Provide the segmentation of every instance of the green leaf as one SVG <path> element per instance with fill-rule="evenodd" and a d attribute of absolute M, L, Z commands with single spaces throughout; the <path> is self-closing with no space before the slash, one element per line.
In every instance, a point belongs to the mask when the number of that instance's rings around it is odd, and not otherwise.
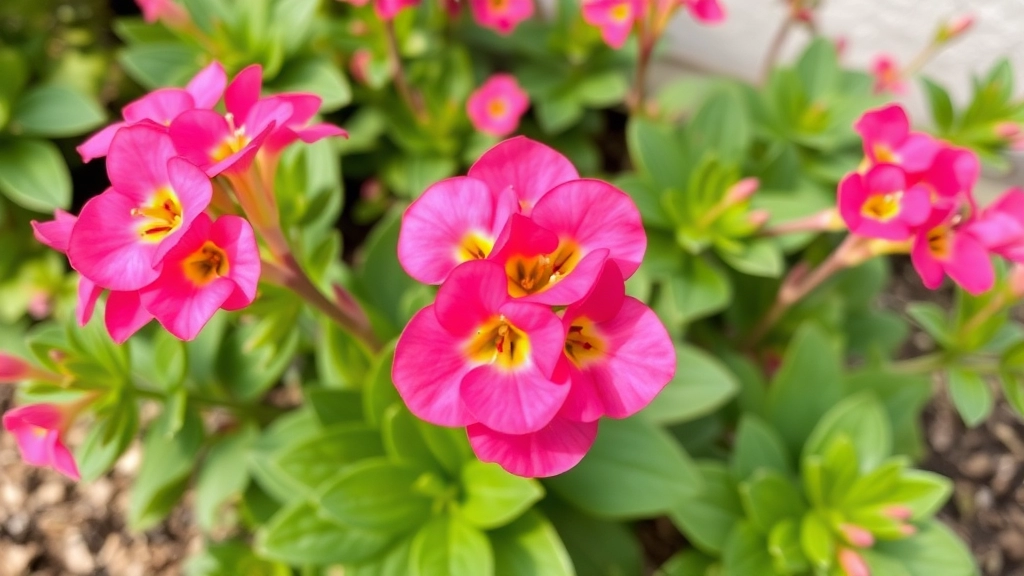
<path fill-rule="evenodd" d="M 677 553 L 668 560 L 655 572 L 655 576 L 707 576 L 714 563 L 713 559 L 693 549 L 690 549 Z"/>
<path fill-rule="evenodd" d="M 876 543 L 875 551 L 891 558 L 898 559 L 912 576 L 974 576 L 979 574 L 978 568 L 969 550 L 959 538 L 938 521 L 932 521 L 920 526 L 917 534 L 912 537 L 901 540 Z"/>
<path fill-rule="evenodd" d="M 321 426 L 328 427 L 339 424 L 363 422 L 363 411 L 362 392 L 355 390 L 342 390 L 322 388 L 313 388 L 305 390 L 305 398 L 314 411 Z"/>
<path fill-rule="evenodd" d="M 673 314 L 670 321 L 680 323 L 687 323 L 723 310 L 729 303 L 732 298 L 732 287 L 724 273 L 700 256 L 686 256 L 681 259 L 682 269 L 680 274 L 672 276 L 663 288 Z"/>
<path fill-rule="evenodd" d="M 396 404 L 404 406 L 391 378 L 391 369 L 394 359 L 394 342 L 388 345 L 372 360 L 363 391 L 363 414 L 369 424 L 377 426 L 381 425 L 383 418 L 389 408 Z"/>
<path fill-rule="evenodd" d="M 196 516 L 199 526 L 207 533 L 217 526 L 221 506 L 231 498 L 243 494 L 249 481 L 249 472 L 247 464 L 250 450 L 258 435 L 258 431 L 253 426 L 246 426 L 236 433 L 222 439 L 212 446 L 206 457 L 197 481 L 195 502 Z"/>
<path fill-rule="evenodd" d="M 460 507 L 462 517 L 477 528 L 488 530 L 506 525 L 517 518 L 543 497 L 545 491 L 535 479 L 518 477 L 507 472 L 496 464 L 471 460 L 463 466 L 461 475 L 462 485 L 465 497 Z"/>
<path fill-rule="evenodd" d="M 32 211 L 50 213 L 59 208 L 67 209 L 71 201 L 71 181 L 66 164 L 58 148 L 50 142 L 30 139 L 16 139 L 0 142 L 0 192 L 17 205 Z"/>
<path fill-rule="evenodd" d="M 987 419 L 994 406 L 994 397 L 989 386 L 980 374 L 964 369 L 952 369 L 948 371 L 949 391 L 954 404 L 964 421 L 970 427 L 976 427 Z"/>
<path fill-rule="evenodd" d="M 469 444 L 465 429 L 448 428 L 436 426 L 417 419 L 415 421 L 421 436 L 430 450 L 435 459 L 441 464 L 443 469 L 454 477 L 458 477 L 465 462 L 475 459 Z"/>
<path fill-rule="evenodd" d="M 927 96 L 933 120 L 941 133 L 946 133 L 951 129 L 955 118 L 954 108 L 949 93 L 941 86 L 935 82 L 927 78 L 922 77 L 921 82 Z"/>
<path fill-rule="evenodd" d="M 775 525 L 771 530 L 768 537 L 768 550 L 772 557 L 776 571 L 783 574 L 798 574 L 806 572 L 809 568 L 809 563 L 803 552 L 800 540 L 800 522 L 796 519 L 787 519 Z"/>
<path fill-rule="evenodd" d="M 744 521 L 737 524 L 730 535 L 722 554 L 722 576 L 776 576 L 772 567 L 772 559 L 768 552 L 765 537 L 757 532 L 749 523 Z"/>
<path fill-rule="evenodd" d="M 726 263 L 736 270 L 749 275 L 773 278 L 780 277 L 784 269 L 784 261 L 781 249 L 775 241 L 770 239 L 761 239 L 749 243 L 744 246 L 741 252 L 735 252 L 724 250 L 718 250 L 718 253 Z"/>
<path fill-rule="evenodd" d="M 197 70 L 197 62 L 201 62 L 201 55 L 197 50 L 177 42 L 155 42 L 126 47 L 121 53 L 119 60 L 125 71 L 135 80 L 149 90 L 167 86 L 180 86 L 185 84 Z"/>
<path fill-rule="evenodd" d="M 293 479 L 309 489 L 316 489 L 349 467 L 366 459 L 384 455 L 379 433 L 375 429 L 360 423 L 346 423 L 327 428 L 313 436 L 307 437 L 281 451 L 273 461 L 279 468 Z"/>
<path fill-rule="evenodd" d="M 309 92 L 319 95 L 323 100 L 320 111 L 327 112 L 336 110 L 350 103 L 352 98 L 352 91 L 345 77 L 333 63 L 326 57 L 314 57 L 297 60 L 289 60 L 273 83 L 274 90 L 278 92 Z"/>
<path fill-rule="evenodd" d="M 781 435 L 791 453 L 796 454 L 800 453 L 805 440 L 821 417 L 843 397 L 842 373 L 839 357 L 828 338 L 816 324 L 809 322 L 801 326 L 793 338 L 769 389 L 767 404 L 768 420 Z"/>
<path fill-rule="evenodd" d="M 325 318 L 320 322 L 323 332 L 316 345 L 317 349 L 316 359 L 318 376 L 323 383 L 329 387 L 358 388 L 364 383 L 371 364 L 370 353 L 363 344 L 350 333 L 343 329 L 330 319 Z"/>
<path fill-rule="evenodd" d="M 106 117 L 104 110 L 94 99 L 74 89 L 60 85 L 42 85 L 30 89 L 22 95 L 15 105 L 12 115 L 12 130 L 31 136 L 54 138 L 78 135 L 97 127 L 102 124 Z"/>
<path fill-rule="evenodd" d="M 4 82 L 0 86 L 0 107 L 12 106 L 27 83 L 29 70 L 24 59 L 18 50 L 4 47 L 0 49 L 0 77 L 4 77 Z M 0 129 L 6 124 L 6 118 L 0 116 Z"/>
<path fill-rule="evenodd" d="M 387 533 L 359 529 L 339 524 L 319 515 L 316 506 L 307 502 L 299 502 L 275 514 L 270 522 L 257 533 L 256 548 L 261 556 L 298 565 L 323 565 L 339 563 L 359 563 L 370 559 L 386 550 L 394 540 L 393 536 Z"/>
<path fill-rule="evenodd" d="M 655 184 L 657 192 L 684 186 L 688 180 L 688 171 L 685 159 L 686 151 L 681 142 L 666 126 L 640 117 L 632 117 L 627 127 L 627 142 L 632 163 Z"/>
<path fill-rule="evenodd" d="M 641 576 L 642 554 L 640 545 L 633 530 L 623 524 L 601 520 L 585 514 L 577 509 L 555 498 L 548 497 L 542 502 L 545 513 L 555 527 L 569 554 L 577 574 L 584 576 Z"/>
<path fill-rule="evenodd" d="M 787 475 L 793 472 L 790 456 L 782 439 L 776 431 L 768 424 L 753 414 L 747 413 L 742 415 L 737 430 L 735 443 L 731 463 L 731 471 L 734 478 L 742 482 L 759 470 L 773 470 Z"/>
<path fill-rule="evenodd" d="M 534 511 L 528 511 L 513 522 L 488 534 L 494 552 L 495 568 L 495 576 L 575 576 L 576 572 L 565 548 L 555 529 L 542 515 Z"/>
<path fill-rule="evenodd" d="M 433 455 L 421 433 L 416 419 L 403 404 L 394 404 L 385 412 L 381 426 L 385 449 L 388 455 L 392 460 L 406 463 L 423 470 L 440 471 L 440 464 Z"/>
<path fill-rule="evenodd" d="M 645 419 L 658 424 L 671 424 L 685 422 L 711 413 L 732 399 L 738 391 L 739 385 L 730 371 L 715 358 L 699 349 L 684 345 L 676 345 L 676 353 L 677 369 L 674 377 L 650 404 L 641 413 Z"/>
<path fill-rule="evenodd" d="M 800 540 L 802 549 L 806 557 L 810 560 L 817 571 L 827 570 L 832 564 L 835 551 L 835 539 L 827 524 L 816 512 L 812 511 L 804 516 L 800 528 Z"/>
<path fill-rule="evenodd" d="M 494 555 L 490 543 L 484 534 L 457 517 L 440 516 L 421 528 L 414 538 L 410 555 L 409 576 L 435 576 L 443 574 L 447 576 L 491 576 L 495 575 Z"/>
<path fill-rule="evenodd" d="M 837 53 L 833 42 L 825 38 L 816 38 L 808 47 L 798 61 L 796 67 L 797 72 L 809 98 L 816 100 L 829 96 L 837 86 L 840 71 Z"/>
<path fill-rule="evenodd" d="M 355 565 L 346 565 L 344 569 L 344 576 L 408 576 L 413 535 L 404 538 L 381 555 L 368 562 Z"/>
<path fill-rule="evenodd" d="M 579 102 L 569 97 L 563 96 L 555 96 L 534 102 L 534 112 L 543 131 L 551 137 L 563 132 L 580 121 L 586 111 Z"/>
<path fill-rule="evenodd" d="M 415 491 L 414 487 L 421 474 L 419 470 L 405 465 L 392 463 L 384 458 L 365 461 L 355 464 L 341 472 L 336 479 L 321 490 L 318 501 L 323 512 L 336 521 L 355 528 L 399 534 L 410 530 L 426 521 L 431 514 L 431 501 Z"/>
<path fill-rule="evenodd" d="M 892 453 L 892 435 L 888 416 L 880 402 L 871 393 L 865 392 L 845 399 L 828 412 L 813 430 L 804 447 L 803 456 L 824 454 L 828 446 L 840 436 L 845 436 L 852 442 L 859 460 L 860 469 L 865 472 L 873 469 Z"/>
<path fill-rule="evenodd" d="M 113 409 L 97 414 L 97 423 L 90 428 L 81 444 L 77 447 L 75 460 L 78 465 L 80 475 L 84 482 L 92 482 L 104 475 L 124 452 L 135 437 L 139 426 L 138 407 L 132 394 L 121 393 Z"/>
<path fill-rule="evenodd" d="M 292 572 L 290 568 L 283 564 L 269 561 L 258 558 L 247 543 L 236 541 L 229 541 L 215 543 L 207 542 L 203 551 L 198 556 L 194 556 L 187 562 L 184 573 L 188 576 L 234 576 L 239 573 L 248 576 L 291 576 Z"/>
<path fill-rule="evenodd" d="M 623 420 L 606 420 L 601 423 L 597 438 L 591 450 L 575 468 L 561 475 L 549 479 L 546 484 L 563 498 L 580 508 L 596 516 L 621 519 L 646 517 L 662 513 L 670 509 L 678 502 L 700 489 L 700 477 L 695 465 L 686 453 L 666 432 L 643 420 L 635 417 Z"/>
<path fill-rule="evenodd" d="M 898 487 L 890 496 L 890 501 L 907 507 L 912 511 L 911 520 L 916 521 L 928 519 L 938 512 L 948 499 L 953 490 L 953 485 L 951 480 L 939 474 L 920 470 L 905 470 L 900 478 Z"/>
<path fill-rule="evenodd" d="M 742 506 L 735 482 L 724 465 L 717 462 L 700 462 L 698 468 L 703 479 L 701 491 L 681 501 L 672 507 L 669 513 L 671 519 L 695 546 L 711 554 L 716 555 L 721 553 L 731 532 L 744 515 Z"/>
<path fill-rule="evenodd" d="M 383 176 L 385 183 L 400 196 L 405 198 L 414 199 L 421 195 L 433 184 L 456 173 L 459 164 L 452 158 L 443 156 L 399 156 L 385 166 Z"/>
<path fill-rule="evenodd" d="M 936 304 L 923 302 L 913 302 L 906 307 L 907 314 L 930 336 L 942 347 L 952 347 L 955 338 L 951 331 L 946 311 Z"/>
<path fill-rule="evenodd" d="M 923 438 L 919 423 L 921 412 L 932 396 L 932 385 L 929 375 L 912 375 L 893 373 L 882 370 L 868 369 L 849 375 L 846 379 L 846 388 L 852 393 L 863 390 L 869 390 L 883 402 L 892 425 L 893 450 L 894 454 L 904 454 L 916 459 L 923 456 Z"/>
<path fill-rule="evenodd" d="M 143 531 L 159 523 L 177 503 L 185 489 L 203 441 L 203 424 L 196 412 L 190 409 L 186 411 L 185 420 L 180 432 L 173 436 L 167 436 L 167 430 L 172 414 L 166 410 L 147 432 L 143 445 L 143 456 L 141 465 L 130 496 L 128 523 L 133 531 Z"/>
<path fill-rule="evenodd" d="M 358 267 L 357 274 L 361 296 L 381 314 L 386 326 L 375 326 L 380 334 L 387 339 L 398 334 L 409 318 L 404 313 L 402 307 L 402 298 L 406 291 L 418 284 L 406 274 L 395 256 L 401 222 L 401 211 L 395 210 L 390 212 L 374 227 L 365 244 L 362 265 Z"/>
<path fill-rule="evenodd" d="M 805 512 L 807 507 L 800 492 L 791 480 L 775 471 L 762 469 L 747 481 L 740 484 L 740 497 L 746 514 L 756 529 L 765 534 L 780 521 L 791 519 L 798 519 Z"/>
<path fill-rule="evenodd" d="M 738 164 L 742 162 L 750 145 L 753 135 L 753 123 L 744 100 L 739 91 L 731 86 L 711 93 L 692 120 L 688 128 L 695 150 L 709 149 L 717 153 L 718 158 L 724 162 Z"/>

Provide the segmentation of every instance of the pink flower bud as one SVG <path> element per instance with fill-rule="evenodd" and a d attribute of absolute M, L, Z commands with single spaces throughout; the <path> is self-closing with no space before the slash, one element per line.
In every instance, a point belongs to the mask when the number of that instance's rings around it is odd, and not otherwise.
<path fill-rule="evenodd" d="M 964 14 L 952 18 L 940 26 L 936 36 L 936 41 L 941 43 L 950 41 L 962 35 L 972 27 L 975 21 L 974 14 Z"/>
<path fill-rule="evenodd" d="M 1017 138 L 1022 134 L 1021 126 L 1014 122 L 999 122 L 994 128 L 994 132 L 997 137 L 1008 140 L 1012 140 Z"/>
<path fill-rule="evenodd" d="M 838 554 L 838 561 L 840 566 L 847 576 L 871 576 L 870 570 L 862 556 L 853 550 L 848 548 L 842 548 Z"/>
<path fill-rule="evenodd" d="M 349 65 L 350 71 L 354 79 L 358 82 L 365 85 L 369 83 L 369 67 L 373 56 L 369 50 L 361 48 L 355 51 L 350 60 Z"/>
<path fill-rule="evenodd" d="M 767 210 L 760 209 L 754 210 L 749 213 L 747 219 L 749 223 L 758 228 L 764 226 L 771 219 L 771 215 Z"/>
<path fill-rule="evenodd" d="M 852 524 L 840 524 L 839 530 L 847 542 L 853 546 L 860 548 L 869 548 L 874 545 L 875 541 L 874 537 L 871 532 L 859 526 Z"/>
<path fill-rule="evenodd" d="M 908 537 L 913 535 L 917 533 L 917 527 L 911 524 L 902 524 L 899 529 L 902 535 Z"/>
<path fill-rule="evenodd" d="M 897 520 L 904 521 L 908 520 L 913 516 L 913 512 L 909 507 L 901 505 L 894 505 L 886 508 L 883 513 L 890 518 Z"/>
<path fill-rule="evenodd" d="M 33 375 L 34 369 L 30 365 L 20 358 L 5 354 L 0 353 L 0 384 L 15 383 L 27 379 Z"/>
<path fill-rule="evenodd" d="M 735 205 L 748 199 L 759 189 L 759 180 L 753 177 L 749 177 L 741 180 L 734 184 L 727 192 L 725 199 L 725 205 Z"/>

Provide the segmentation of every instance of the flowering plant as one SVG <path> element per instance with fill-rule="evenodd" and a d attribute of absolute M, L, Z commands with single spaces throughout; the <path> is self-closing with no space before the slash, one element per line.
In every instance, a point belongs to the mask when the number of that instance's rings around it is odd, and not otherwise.
<path fill-rule="evenodd" d="M 117 20 L 118 65 L 144 92 L 112 90 L 117 119 L 104 127 L 100 107 L 0 42 L 0 70 L 16 82 L 0 89 L 0 237 L 28 247 L 0 256 L 0 294 L 17 294 L 17 306 L 0 306 L 0 384 L 17 393 L 1 419 L 25 463 L 86 483 L 101 478 L 141 435 L 142 463 L 133 485 L 128 523 L 132 531 L 155 527 L 177 506 L 192 506 L 205 548 L 189 561 L 190 574 L 324 574 L 450 576 L 726 575 L 967 576 L 980 573 L 966 545 L 936 516 L 952 495 L 950 479 L 916 467 L 927 451 L 920 418 L 939 381 L 967 427 L 986 421 L 1000 394 L 1018 415 L 1024 414 L 1024 339 L 1009 310 L 1024 292 L 1024 191 L 1014 188 L 992 199 L 978 193 L 984 174 L 1004 169 L 1006 152 L 1019 148 L 1024 109 L 1005 63 L 976 81 L 972 102 L 959 109 L 942 86 L 921 78 L 934 126 L 925 130 L 890 94 L 912 87 L 927 59 L 968 31 L 970 18 L 943 23 L 919 59 L 904 66 L 884 54 L 868 71 L 844 66 L 835 43 L 817 35 L 817 2 L 787 1 L 777 47 L 801 26 L 816 34 L 793 63 L 780 63 L 774 47 L 759 85 L 722 78 L 683 78 L 653 89 L 648 77 L 670 25 L 684 17 L 712 26 L 729 18 L 729 3 L 715 0 L 563 0 L 546 10 L 531 0 L 428 1 L 228 0 L 138 0 L 139 16 Z M 915 274 L 914 286 L 954 298 L 949 308 L 928 300 L 894 308 L 882 297 L 899 266 Z M 42 138 L 80 136 L 61 142 L 78 186 L 73 200 L 58 147 Z M 639 535 L 651 522 L 673 535 L 670 549 Z"/>

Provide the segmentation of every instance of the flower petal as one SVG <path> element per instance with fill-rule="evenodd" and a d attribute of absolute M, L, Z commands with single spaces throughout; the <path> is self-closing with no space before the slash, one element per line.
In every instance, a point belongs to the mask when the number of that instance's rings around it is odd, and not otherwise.
<path fill-rule="evenodd" d="M 159 270 L 154 268 L 154 256 L 157 244 L 142 242 L 137 230 L 138 222 L 131 212 L 138 206 L 136 202 L 116 191 L 109 189 L 85 204 L 74 227 L 69 244 L 68 257 L 73 268 L 102 288 L 113 290 L 137 290 L 149 284 L 159 276 Z"/>
<path fill-rule="evenodd" d="M 262 87 L 262 66 L 255 64 L 247 67 L 239 72 L 227 87 L 224 98 L 227 112 L 233 115 L 237 125 L 241 125 L 248 116 L 253 106 L 259 101 Z"/>
<path fill-rule="evenodd" d="M 147 120 L 167 127 L 180 113 L 196 108 L 196 104 L 191 94 L 185 90 L 177 88 L 161 88 L 149 93 L 125 106 L 123 110 L 124 119 L 130 124 L 134 124 Z"/>
<path fill-rule="evenodd" d="M 460 395 L 469 412 L 482 424 L 493 430 L 510 434 L 523 434 L 539 430 L 551 422 L 563 404 L 569 391 L 569 383 L 556 383 L 551 381 L 533 364 L 511 369 L 504 369 L 494 365 L 488 364 L 472 369 L 461 382 Z"/>
<path fill-rule="evenodd" d="M 456 267 L 439 289 L 434 307 L 438 322 L 453 336 L 463 338 L 471 335 L 483 324 L 498 315 L 500 307 L 509 299 L 507 292 L 507 279 L 504 269 L 497 263 L 486 260 L 475 260 L 466 262 Z"/>
<path fill-rule="evenodd" d="M 235 288 L 223 307 L 227 310 L 237 310 L 248 306 L 255 299 L 261 271 L 261 263 L 253 229 L 246 219 L 226 214 L 214 222 L 210 232 L 210 240 L 225 252 L 229 263 L 228 278 L 235 284 Z"/>
<path fill-rule="evenodd" d="M 521 435 L 502 434 L 479 424 L 470 425 L 467 430 L 472 448 L 480 461 L 497 463 L 510 473 L 525 477 L 548 477 L 563 473 L 579 463 L 593 444 L 599 427 L 597 421 L 586 423 L 574 422 L 561 418 L 555 418 L 552 422 L 537 432 Z"/>
<path fill-rule="evenodd" d="M 43 222 L 31 221 L 34 237 L 41 243 L 59 252 L 66 254 L 72 230 L 77 221 L 77 217 L 65 211 L 57 209 L 54 214 L 54 220 Z"/>
<path fill-rule="evenodd" d="M 220 146 L 232 136 L 232 132 L 226 120 L 219 114 L 211 110 L 192 110 L 183 113 L 176 118 L 169 128 L 169 134 L 178 153 L 185 158 L 206 171 L 212 176 L 209 169 L 215 162 L 212 155 Z"/>
<path fill-rule="evenodd" d="M 225 70 L 219 62 L 214 61 L 199 72 L 186 85 L 185 90 L 193 97 L 196 108 L 211 109 L 219 102 L 224 92 L 227 80 Z"/>
<path fill-rule="evenodd" d="M 468 171 L 468 176 L 484 181 L 494 194 L 511 186 L 518 198 L 524 215 L 529 215 L 534 205 L 550 190 L 560 184 L 580 178 L 578 172 L 567 158 L 546 145 L 520 136 L 503 141 L 485 152 Z"/>
<path fill-rule="evenodd" d="M 908 138 L 910 129 L 909 119 L 903 108 L 897 104 L 893 104 L 866 112 L 855 124 L 854 128 L 863 138 L 866 155 L 873 161 L 877 161 L 875 154 L 875 145 L 881 144 L 894 151 Z"/>
<path fill-rule="evenodd" d="M 127 126 L 126 122 L 117 122 L 106 127 L 94 134 L 83 143 L 75 148 L 80 155 L 83 162 L 87 163 L 94 159 L 107 156 L 111 142 L 114 136 L 120 128 Z"/>
<path fill-rule="evenodd" d="M 590 292 L 580 301 L 568 308 L 563 317 L 563 323 L 568 327 L 568 322 L 580 316 L 585 316 L 595 322 L 603 322 L 614 318 L 621 308 L 625 295 L 625 285 L 622 274 L 617 265 L 610 261 L 606 261 L 599 275 Z"/>
<path fill-rule="evenodd" d="M 113 340 L 118 344 L 122 344 L 126 341 L 135 333 L 153 319 L 153 315 L 148 312 L 143 306 L 138 292 L 112 291 L 108 297 L 105 309 L 105 324 L 108 332 Z"/>
<path fill-rule="evenodd" d="M 53 439 L 49 447 L 49 463 L 55 470 L 74 481 L 78 481 L 81 479 L 79 470 L 73 456 L 56 432 L 51 432 Z"/>
<path fill-rule="evenodd" d="M 89 279 L 83 276 L 79 275 L 79 280 L 77 292 L 76 318 L 80 327 L 86 326 L 92 317 L 96 303 L 103 290 Z"/>
<path fill-rule="evenodd" d="M 146 123 L 126 127 L 119 130 L 112 140 L 107 160 L 107 172 L 113 188 L 118 192 L 140 204 L 147 201 L 155 191 L 168 185 L 169 181 L 167 170 L 168 160 L 178 155 L 170 138 L 162 128 Z"/>
<path fill-rule="evenodd" d="M 962 233 L 957 233 L 953 240 L 953 248 L 949 261 L 945 263 L 945 270 L 953 280 L 971 294 L 977 296 L 991 289 L 995 281 L 995 272 L 988 253 L 982 244 L 968 234 Z"/>

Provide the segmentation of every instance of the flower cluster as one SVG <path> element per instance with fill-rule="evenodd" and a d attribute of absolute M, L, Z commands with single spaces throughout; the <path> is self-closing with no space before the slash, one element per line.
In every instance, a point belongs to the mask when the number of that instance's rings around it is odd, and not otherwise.
<path fill-rule="evenodd" d="M 492 29 L 497 32 L 504 35 L 510 34 L 522 22 L 532 17 L 535 11 L 534 0 L 467 0 L 473 18 L 480 26 Z M 391 21 L 404 9 L 418 6 L 422 0 L 373 0 L 374 13 L 382 20 Z M 458 14 L 461 6 L 457 0 L 446 0 L 442 3 L 447 12 L 453 15 Z M 358 6 L 366 5 L 370 0 L 339 0 Z"/>
<path fill-rule="evenodd" d="M 626 194 L 601 180 L 581 179 L 570 162 L 552 149 L 520 136 L 504 141 L 485 153 L 463 177 L 448 178 L 430 187 L 404 214 L 398 244 L 399 261 L 411 277 L 428 284 L 441 284 L 435 302 L 415 314 L 397 343 L 392 377 L 404 401 L 416 416 L 440 426 L 466 427 L 472 447 L 481 460 L 497 463 L 516 475 L 536 477 L 561 473 L 578 463 L 594 441 L 600 417 L 624 418 L 646 406 L 673 376 L 676 358 L 670 337 L 654 313 L 640 301 L 625 295 L 624 281 L 638 269 L 646 248 L 646 237 L 637 208 Z"/>
<path fill-rule="evenodd" d="M 698 21 L 709 24 L 718 23 L 725 19 L 725 12 L 718 0 L 586 0 L 581 9 L 584 19 L 587 23 L 600 28 L 603 40 L 611 47 L 617 49 L 623 46 L 633 29 L 643 23 L 651 23 L 654 28 L 662 29 L 677 7 L 683 7 Z"/>
<path fill-rule="evenodd" d="M 855 125 L 862 137 L 866 156 L 862 169 L 846 176 L 839 185 L 838 198 L 839 212 L 851 232 L 860 237 L 884 241 L 877 251 L 909 251 L 914 266 L 927 288 L 936 289 L 947 275 L 971 294 L 979 294 L 992 288 L 995 276 L 989 255 L 995 254 L 1014 262 L 1024 262 L 1024 191 L 1012 189 L 984 211 L 979 210 L 972 192 L 981 170 L 977 156 L 969 150 L 957 148 L 923 133 L 911 132 L 906 112 L 898 104 L 867 112 Z"/>
<path fill-rule="evenodd" d="M 498 137 L 508 136 L 517 130 L 521 117 L 529 107 L 529 95 L 522 89 L 514 76 L 509 74 L 495 74 L 469 96 L 467 103 L 467 114 L 475 128 L 480 132 Z"/>
<path fill-rule="evenodd" d="M 259 168 L 270 175 L 283 148 L 299 139 L 308 142 L 345 132 L 328 124 L 307 125 L 320 107 L 320 98 L 311 94 L 282 94 L 261 98 L 262 74 L 260 66 L 247 67 L 228 84 L 223 68 L 216 62 L 200 72 L 185 88 L 160 88 L 123 108 L 123 120 L 102 130 L 77 148 L 85 161 L 104 156 L 111 187 L 86 203 L 77 217 L 58 210 L 54 221 L 33 224 L 37 240 L 67 255 L 72 267 L 80 274 L 78 320 L 83 325 L 89 320 L 101 292 L 108 291 L 104 320 L 111 337 L 120 344 L 154 318 L 179 339 L 192 340 L 218 309 L 235 310 L 248 306 L 255 297 L 261 266 L 253 227 L 243 218 L 229 213 L 214 219 L 209 214 L 232 209 L 223 187 L 211 181 L 214 177 L 243 178 L 258 159 Z M 215 193 L 225 197 L 220 210 L 212 208 Z M 244 209 L 247 201 L 235 186 L 237 199 Z M 214 111 L 223 96 L 226 113 Z"/>

